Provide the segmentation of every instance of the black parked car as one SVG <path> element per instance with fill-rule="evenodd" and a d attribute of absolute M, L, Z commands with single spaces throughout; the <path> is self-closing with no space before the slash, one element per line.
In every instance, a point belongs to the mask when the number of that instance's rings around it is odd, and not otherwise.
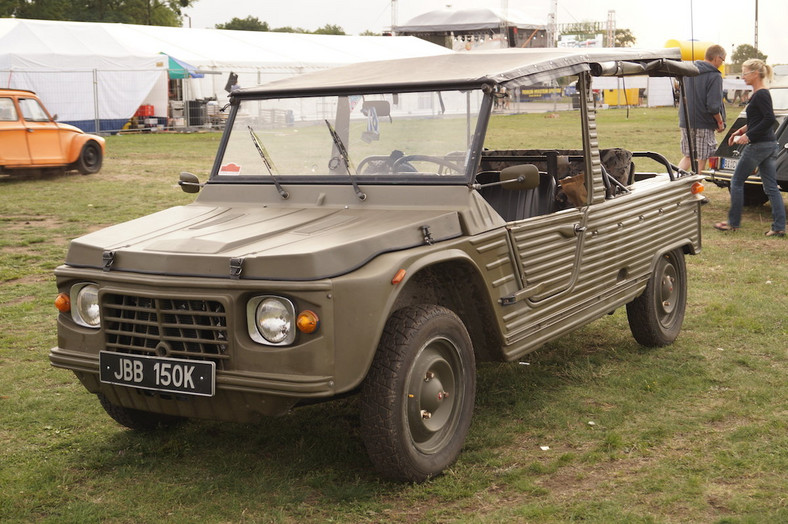
<path fill-rule="evenodd" d="M 728 138 L 732 132 L 746 124 L 746 114 L 743 110 L 730 128 L 713 156 L 708 160 L 708 169 L 703 172 L 707 179 L 720 187 L 730 188 L 731 179 L 744 145 L 728 146 Z M 777 160 L 777 178 L 779 186 L 782 191 L 788 192 L 788 152 L 785 147 L 788 142 L 788 83 L 782 83 L 770 87 L 774 110 L 777 118 L 776 134 L 780 149 Z M 756 170 L 745 182 L 744 193 L 745 205 L 756 206 L 763 204 L 769 199 L 763 191 L 761 179 Z"/>

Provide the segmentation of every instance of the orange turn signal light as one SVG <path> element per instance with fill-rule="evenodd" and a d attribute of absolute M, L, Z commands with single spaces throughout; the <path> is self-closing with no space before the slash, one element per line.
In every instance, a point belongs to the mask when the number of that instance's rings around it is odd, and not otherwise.
<path fill-rule="evenodd" d="M 55 306 L 59 311 L 63 313 L 67 313 L 71 311 L 70 296 L 66 293 L 59 293 L 56 298 L 54 302 Z"/>
<path fill-rule="evenodd" d="M 395 285 L 400 283 L 404 278 L 406 274 L 406 270 L 404 269 L 399 269 L 391 281 L 392 285 Z"/>
<path fill-rule="evenodd" d="M 694 182 L 690 189 L 692 194 L 696 195 L 701 193 L 705 190 L 705 186 L 700 182 Z"/>
<path fill-rule="evenodd" d="M 297 327 L 302 333 L 309 334 L 314 333 L 319 327 L 320 322 L 316 313 L 310 310 L 305 310 L 298 315 L 296 323 Z"/>

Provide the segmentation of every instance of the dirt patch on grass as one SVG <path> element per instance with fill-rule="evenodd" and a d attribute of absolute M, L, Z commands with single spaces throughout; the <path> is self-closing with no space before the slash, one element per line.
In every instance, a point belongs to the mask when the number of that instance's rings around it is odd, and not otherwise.
<path fill-rule="evenodd" d="M 62 226 L 62 221 L 58 218 L 49 216 L 11 215 L 0 215 L 0 223 L 5 231 L 15 231 L 25 229 L 30 229 L 31 226 L 36 228 L 53 229 Z"/>
<path fill-rule="evenodd" d="M 5 284 L 11 284 L 20 285 L 41 283 L 50 281 L 52 278 L 52 276 L 48 274 L 32 274 L 22 277 L 8 280 L 2 283 Z"/>
<path fill-rule="evenodd" d="M 15 306 L 26 303 L 33 302 L 36 298 L 33 296 L 20 296 L 5 302 L 0 303 L 4 307 L 10 307 Z M 4 285 L 6 283 L 0 283 L 0 285 Z"/>

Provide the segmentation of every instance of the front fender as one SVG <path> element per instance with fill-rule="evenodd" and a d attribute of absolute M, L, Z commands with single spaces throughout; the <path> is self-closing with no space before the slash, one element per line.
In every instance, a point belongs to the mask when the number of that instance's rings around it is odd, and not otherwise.
<path fill-rule="evenodd" d="M 335 321 L 335 377 L 337 392 L 349 391 L 361 384 L 371 364 L 387 321 L 397 306 L 401 294 L 407 287 L 408 282 L 424 268 L 449 261 L 461 261 L 476 266 L 471 257 L 460 247 L 423 246 L 413 250 L 390 253 L 378 257 L 364 267 L 352 273 L 333 280 Z M 397 283 L 391 282 L 400 269 L 406 270 L 405 278 Z"/>
<path fill-rule="evenodd" d="M 66 152 L 66 164 L 74 164 L 78 159 L 85 144 L 92 141 L 97 143 L 101 150 L 103 156 L 105 152 L 105 139 L 99 136 L 85 133 L 76 128 L 73 128 L 75 132 L 71 133 L 61 133 L 63 142 L 62 150 Z M 59 124 L 61 128 L 64 127 L 64 124 Z"/>

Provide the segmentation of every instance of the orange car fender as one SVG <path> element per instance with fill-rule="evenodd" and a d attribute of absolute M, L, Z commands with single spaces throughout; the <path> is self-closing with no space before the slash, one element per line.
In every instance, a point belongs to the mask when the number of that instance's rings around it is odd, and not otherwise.
<path fill-rule="evenodd" d="M 79 134 L 75 133 L 69 137 L 64 136 L 64 140 L 69 143 L 63 144 L 63 149 L 66 153 L 66 163 L 71 164 L 77 161 L 84 145 L 92 140 L 100 146 L 103 156 L 105 152 L 105 139 L 99 136 L 81 133 Z"/>

